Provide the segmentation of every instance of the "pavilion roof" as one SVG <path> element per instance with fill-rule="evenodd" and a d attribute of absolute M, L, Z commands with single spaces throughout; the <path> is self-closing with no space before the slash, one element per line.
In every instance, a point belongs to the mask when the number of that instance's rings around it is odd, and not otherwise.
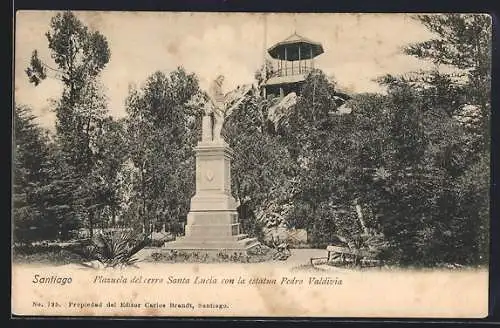
<path fill-rule="evenodd" d="M 299 60 L 299 53 L 300 55 L 300 59 L 310 59 L 315 57 L 323 53 L 324 51 L 321 43 L 315 42 L 309 39 L 299 35 L 296 33 L 294 33 L 282 41 L 277 43 L 268 49 L 268 52 L 272 58 L 278 59 L 285 60 L 285 54 L 287 61 L 292 61 Z"/>

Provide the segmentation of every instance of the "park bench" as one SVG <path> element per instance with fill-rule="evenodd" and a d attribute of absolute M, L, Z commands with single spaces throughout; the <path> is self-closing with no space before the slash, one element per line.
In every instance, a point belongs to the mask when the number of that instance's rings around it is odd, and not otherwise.
<path fill-rule="evenodd" d="M 327 253 L 327 257 L 314 257 L 310 259 L 311 265 L 320 264 L 339 264 L 344 265 L 358 262 L 362 266 L 376 266 L 382 263 L 378 260 L 373 258 L 373 254 L 371 252 L 364 250 L 354 250 L 348 247 L 330 245 L 326 247 Z"/>

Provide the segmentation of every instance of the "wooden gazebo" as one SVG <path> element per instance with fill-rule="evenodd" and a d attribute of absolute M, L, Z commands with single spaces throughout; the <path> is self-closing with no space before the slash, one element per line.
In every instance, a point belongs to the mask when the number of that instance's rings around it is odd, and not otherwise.
<path fill-rule="evenodd" d="M 295 33 L 284 40 L 275 44 L 268 49 L 268 53 L 274 61 L 274 65 L 277 69 L 266 81 L 263 86 L 266 94 L 271 94 L 278 95 L 282 97 L 291 92 L 298 92 L 301 85 L 304 81 L 307 75 L 314 67 L 314 58 L 322 54 L 324 51 L 322 44 L 317 42 L 312 41 Z"/>

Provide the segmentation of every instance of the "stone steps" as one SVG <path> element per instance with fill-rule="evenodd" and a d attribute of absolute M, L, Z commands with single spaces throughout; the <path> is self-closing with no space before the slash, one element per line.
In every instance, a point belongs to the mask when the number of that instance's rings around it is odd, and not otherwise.
<path fill-rule="evenodd" d="M 238 240 L 242 240 L 248 237 L 248 235 L 246 234 L 239 234 L 234 237 Z"/>
<path fill-rule="evenodd" d="M 248 245 L 259 243 L 257 239 L 258 238 L 246 238 L 239 241 L 243 243 L 244 243 L 245 246 L 250 246 Z"/>
<path fill-rule="evenodd" d="M 216 236 L 198 235 L 192 235 L 188 237 L 184 236 L 180 237 L 177 237 L 176 241 L 187 240 L 192 240 L 196 242 L 211 241 L 218 242 L 223 241 L 234 242 L 246 239 L 249 236 L 246 234 L 240 234 L 236 235 L 233 235 L 229 236 L 223 235 Z"/>

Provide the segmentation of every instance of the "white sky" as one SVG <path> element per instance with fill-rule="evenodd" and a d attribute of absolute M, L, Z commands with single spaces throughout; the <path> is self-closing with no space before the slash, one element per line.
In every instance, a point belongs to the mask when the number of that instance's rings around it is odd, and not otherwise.
<path fill-rule="evenodd" d="M 219 73 L 224 74 L 226 91 L 239 84 L 254 83 L 254 73 L 262 64 L 266 48 L 296 32 L 305 37 L 322 43 L 325 53 L 316 58 L 316 65 L 329 75 L 333 75 L 340 85 L 354 92 L 382 91 L 372 79 L 387 73 L 397 74 L 429 67 L 429 63 L 401 54 L 401 48 L 409 43 L 428 39 L 433 36 L 420 24 L 404 14 L 288 14 L 210 13 L 122 12 L 77 12 L 77 16 L 92 29 L 98 29 L 108 40 L 111 52 L 111 59 L 102 74 L 111 113 L 117 117 L 125 114 L 124 103 L 130 83 L 141 85 L 149 75 L 158 70 L 169 72 L 179 66 L 184 66 L 187 71 L 196 73 L 203 89 Z M 48 30 L 50 21 L 55 12 L 47 11 L 23 11 L 17 13 L 16 23 L 15 66 L 15 102 L 33 107 L 40 123 L 47 128 L 54 124 L 54 114 L 50 110 L 50 99 L 60 96 L 61 86 L 57 80 L 47 79 L 37 87 L 29 84 L 24 70 L 28 65 L 33 49 L 37 49 L 42 60 L 55 67 L 48 51 L 45 34 Z M 264 16 L 267 22 L 267 33 L 265 33 Z"/>

